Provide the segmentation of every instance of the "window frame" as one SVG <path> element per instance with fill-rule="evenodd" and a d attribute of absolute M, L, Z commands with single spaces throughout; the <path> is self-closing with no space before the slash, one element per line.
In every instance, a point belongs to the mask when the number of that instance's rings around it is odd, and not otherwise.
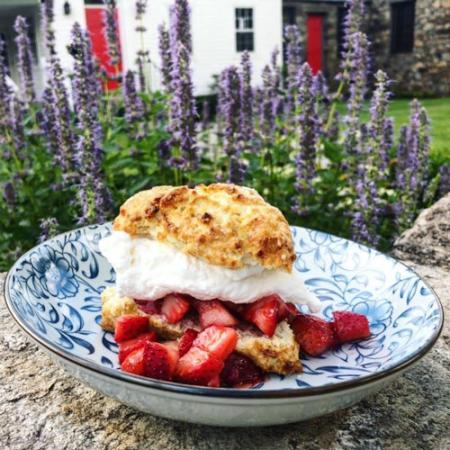
<path fill-rule="evenodd" d="M 244 51 L 255 52 L 255 39 L 254 16 L 254 7 L 235 7 L 234 10 L 235 36 L 235 44 L 236 52 L 241 53 Z M 248 11 L 249 12 L 248 16 L 241 13 L 241 16 L 238 12 Z M 246 24 L 246 21 L 250 21 L 250 24 Z M 246 39 L 248 40 L 246 43 Z"/>

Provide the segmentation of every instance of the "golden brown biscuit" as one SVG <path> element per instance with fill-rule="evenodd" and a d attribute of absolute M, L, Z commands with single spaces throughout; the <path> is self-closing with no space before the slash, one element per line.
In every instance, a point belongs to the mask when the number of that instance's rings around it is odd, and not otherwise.
<path fill-rule="evenodd" d="M 288 223 L 280 211 L 266 202 L 255 190 L 230 184 L 212 184 L 208 186 L 200 185 L 194 188 L 182 187 L 159 186 L 147 191 L 140 192 L 128 199 L 121 207 L 119 216 L 115 220 L 113 226 L 114 230 L 127 232 L 132 235 L 148 236 L 172 246 L 189 255 L 200 258 L 212 264 L 235 269 L 256 263 L 268 269 L 280 269 L 291 272 L 295 256 L 291 232 Z"/>

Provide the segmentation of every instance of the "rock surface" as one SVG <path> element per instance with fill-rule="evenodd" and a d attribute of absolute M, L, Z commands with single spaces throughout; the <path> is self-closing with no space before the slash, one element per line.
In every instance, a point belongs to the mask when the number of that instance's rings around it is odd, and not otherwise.
<path fill-rule="evenodd" d="M 120 450 L 149 449 L 259 449 L 385 449 L 450 450 L 450 329 L 447 322 L 440 338 L 431 352 L 413 369 L 400 378 L 386 390 L 348 409 L 307 422 L 282 426 L 251 429 L 227 429 L 180 423 L 143 414 L 95 392 L 68 376 L 60 369 L 20 331 L 7 312 L 4 301 L 0 301 L 0 448 L 17 450 L 110 449 Z M 450 268 L 448 263 L 449 249 L 450 195 L 422 213 L 415 226 L 398 240 L 394 253 L 412 267 L 429 282 L 443 302 L 448 318 L 450 314 Z M 4 273 L 0 278 L 0 285 L 4 279 Z"/>

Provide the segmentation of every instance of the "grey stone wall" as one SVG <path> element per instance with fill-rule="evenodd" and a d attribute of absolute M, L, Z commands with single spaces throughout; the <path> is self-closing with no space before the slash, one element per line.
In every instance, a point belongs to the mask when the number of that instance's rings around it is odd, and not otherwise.
<path fill-rule="evenodd" d="M 373 45 L 372 50 L 375 66 L 384 68 L 394 82 L 393 88 L 396 92 L 417 95 L 450 95 L 450 0 L 416 0 L 414 39 L 414 47 L 411 53 L 390 54 L 391 28 L 391 13 L 390 2 L 385 0 L 374 0 L 368 6 L 368 15 L 367 19 L 368 33 Z"/>

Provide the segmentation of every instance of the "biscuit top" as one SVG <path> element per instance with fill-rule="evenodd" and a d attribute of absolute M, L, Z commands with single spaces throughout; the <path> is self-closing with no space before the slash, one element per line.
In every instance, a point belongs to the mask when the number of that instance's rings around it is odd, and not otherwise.
<path fill-rule="evenodd" d="M 266 202 L 255 190 L 230 184 L 212 184 L 207 186 L 199 185 L 194 188 L 163 186 L 140 192 L 130 198 L 121 206 L 119 216 L 114 220 L 113 227 L 114 231 L 123 231 L 131 235 L 149 237 L 167 244 L 186 254 L 199 258 L 214 265 L 235 269 L 254 264 L 258 264 L 267 269 L 280 269 L 291 273 L 295 255 L 292 237 L 288 223 L 280 211 Z"/>

